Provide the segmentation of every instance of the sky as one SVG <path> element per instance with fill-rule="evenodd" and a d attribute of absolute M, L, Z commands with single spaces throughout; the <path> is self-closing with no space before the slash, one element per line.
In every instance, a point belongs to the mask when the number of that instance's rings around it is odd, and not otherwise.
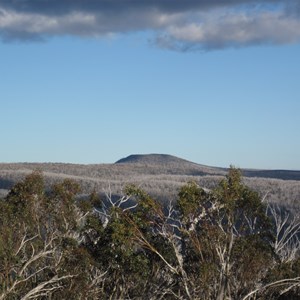
<path fill-rule="evenodd" d="M 184 0 L 50 0 L 26 0 L 0 1 L 0 162 L 57 162 L 90 164 L 95 163 L 112 163 L 131 154 L 163 153 L 177 156 L 197 163 L 214 166 L 227 167 L 231 164 L 241 168 L 282 169 L 300 170 L 300 91 L 299 87 L 300 69 L 300 2 L 296 0 Z"/>

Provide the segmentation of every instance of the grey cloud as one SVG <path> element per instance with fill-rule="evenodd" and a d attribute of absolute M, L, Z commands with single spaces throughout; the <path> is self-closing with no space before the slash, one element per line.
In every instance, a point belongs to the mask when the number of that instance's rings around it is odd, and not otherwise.
<path fill-rule="evenodd" d="M 16 0 L 0 2 L 0 36 L 4 40 L 41 40 L 50 36 L 68 35 L 94 37 L 145 30 L 153 30 L 157 36 L 154 41 L 157 46 L 180 51 L 199 50 L 206 50 L 230 47 L 239 47 L 260 44 L 281 44 L 297 42 L 300 40 L 300 20 L 299 16 L 300 6 L 298 0 L 226 0 L 91 0 Z"/>
<path fill-rule="evenodd" d="M 279 0 L 198 0 L 14 0 L 8 1 L 6 0 L 1 3 L 2 8 L 11 9 L 15 11 L 36 13 L 43 14 L 66 14 L 74 11 L 89 12 L 110 12 L 117 13 L 122 11 L 156 9 L 162 12 L 174 12 L 198 9 L 204 9 L 213 7 L 246 4 L 257 4 L 277 2 Z"/>

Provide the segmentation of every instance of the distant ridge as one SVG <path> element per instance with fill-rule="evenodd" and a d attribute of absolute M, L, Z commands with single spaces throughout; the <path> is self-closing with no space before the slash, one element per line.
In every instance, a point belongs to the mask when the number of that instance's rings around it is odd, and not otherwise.
<path fill-rule="evenodd" d="M 143 188 L 154 197 L 163 201 L 168 201 L 171 199 L 176 199 L 179 188 L 186 182 L 191 181 L 196 181 L 199 185 L 209 189 L 214 187 L 228 172 L 227 168 L 213 167 L 200 164 L 167 154 L 132 154 L 111 164 L 88 164 L 90 165 L 63 163 L 0 163 L 0 199 L 4 197 L 14 184 L 24 179 L 25 176 L 36 170 L 43 172 L 44 177 L 47 188 L 60 181 L 69 178 L 77 181 L 81 187 L 81 193 L 86 195 L 95 190 L 100 193 L 111 189 L 112 193 L 116 195 L 122 194 L 122 188 L 128 184 L 135 184 Z M 296 209 L 300 211 L 300 171 L 283 170 L 242 169 L 243 179 L 249 186 L 257 191 L 262 195 L 268 195 L 268 201 L 289 207 L 292 210 Z"/>
<path fill-rule="evenodd" d="M 295 180 L 299 181 L 300 179 L 300 171 L 290 170 L 252 170 L 247 169 L 243 170 L 243 175 L 246 177 L 251 177 L 270 178 L 286 180 Z"/>
<path fill-rule="evenodd" d="M 182 163 L 186 163 L 193 164 L 197 165 L 198 164 L 192 162 L 172 155 L 164 154 L 132 154 L 115 162 L 115 164 L 124 163 L 131 163 L 152 164 L 157 164 Z"/>
<path fill-rule="evenodd" d="M 179 174 L 198 175 L 212 174 L 217 175 L 223 175 L 227 172 L 227 168 L 214 167 L 195 163 L 172 155 L 164 154 L 132 154 L 115 162 L 116 165 L 121 164 L 146 164 L 149 166 L 168 166 L 173 168 L 174 172 Z M 246 177 L 269 178 L 279 179 L 286 180 L 300 180 L 300 171 L 284 170 L 262 170 L 246 169 L 242 169 L 242 174 Z"/>

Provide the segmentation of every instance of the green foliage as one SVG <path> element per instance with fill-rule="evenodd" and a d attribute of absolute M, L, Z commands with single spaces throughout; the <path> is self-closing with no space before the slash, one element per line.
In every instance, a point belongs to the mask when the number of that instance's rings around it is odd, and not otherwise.
<path fill-rule="evenodd" d="M 5 199 L 0 201 L 0 282 L 0 299 L 20 299 L 20 297 L 31 297 L 46 293 L 57 299 L 61 299 L 62 291 L 62 287 L 66 287 L 73 282 L 86 267 L 79 269 L 88 253 L 85 249 L 82 253 L 77 239 L 78 218 L 81 213 L 75 202 L 75 196 L 79 189 L 78 183 L 67 180 L 54 186 L 48 197 L 45 192 L 43 176 L 40 172 L 34 172 L 26 177 L 23 181 L 15 185 Z"/>
<path fill-rule="evenodd" d="M 115 203 L 110 199 L 111 206 L 101 200 L 95 190 L 87 200 L 78 200 L 77 196 L 81 187 L 73 180 L 65 180 L 54 185 L 46 193 L 43 175 L 39 172 L 34 172 L 13 187 L 5 199 L 0 200 L 0 299 L 47 299 L 199 299 L 234 300 L 243 299 L 247 294 L 260 299 L 298 299 L 300 284 L 300 266 L 299 251 L 291 260 L 283 262 L 275 255 L 274 244 L 274 222 L 266 214 L 266 207 L 261 201 L 258 194 L 247 187 L 243 182 L 239 170 L 231 168 L 228 174 L 217 186 L 209 192 L 203 189 L 195 182 L 190 182 L 180 188 L 176 206 L 167 208 L 141 189 L 133 185 L 127 186 L 125 190 L 126 195 L 122 201 L 131 205 L 118 205 L 121 201 Z M 275 283 L 284 280 L 284 286 Z"/>
<path fill-rule="evenodd" d="M 92 207 L 94 207 L 99 210 L 102 208 L 102 201 L 99 195 L 99 193 L 98 195 L 94 189 L 93 192 L 90 194 L 89 201 L 85 203 L 89 203 Z"/>
<path fill-rule="evenodd" d="M 200 214 L 204 208 L 204 203 L 207 199 L 207 195 L 205 191 L 201 188 L 194 182 L 190 182 L 181 188 L 179 194 L 179 199 L 177 203 L 178 209 L 182 219 L 185 223 L 193 219 Z"/>

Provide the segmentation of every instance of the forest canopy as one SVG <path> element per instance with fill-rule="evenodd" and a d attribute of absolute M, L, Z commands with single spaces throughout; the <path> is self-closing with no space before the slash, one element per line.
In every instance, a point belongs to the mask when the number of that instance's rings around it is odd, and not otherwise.
<path fill-rule="evenodd" d="M 299 244 L 300 221 L 288 212 L 264 202 L 259 195 L 244 184 L 239 170 L 231 168 L 225 178 L 220 181 L 216 188 L 209 191 L 202 188 L 195 182 L 190 182 L 181 187 L 175 202 L 170 199 L 170 205 L 164 205 L 134 185 L 126 185 L 123 195 L 116 198 L 108 193 L 103 200 L 95 191 L 86 199 L 79 199 L 80 185 L 72 180 L 66 179 L 46 189 L 42 172 L 34 172 L 15 185 L 0 202 L 0 299 L 189 299 L 242 300 L 251 299 L 300 299 L 300 269 Z"/>

